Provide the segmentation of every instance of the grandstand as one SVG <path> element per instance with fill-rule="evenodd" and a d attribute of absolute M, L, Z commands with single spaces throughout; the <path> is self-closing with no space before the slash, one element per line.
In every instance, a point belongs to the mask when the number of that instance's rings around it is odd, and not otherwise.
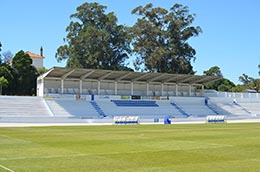
<path fill-rule="evenodd" d="M 123 71 L 116 71 L 79 69 L 59 68 L 55 67 L 39 77 L 37 83 L 37 97 L 12 96 L 0 96 L 0 123 L 7 122 L 45 122 L 49 123 L 58 122 L 97 123 L 99 122 L 112 123 L 114 116 L 138 116 L 141 122 L 162 122 L 165 116 L 175 117 L 174 121 L 205 121 L 208 116 L 225 115 L 228 120 L 235 119 L 252 119 L 259 118 L 260 100 L 258 93 L 226 93 L 209 90 L 204 90 L 204 84 L 220 79 L 219 77 L 209 76 L 178 75 L 172 74 L 146 73 Z M 204 103 L 207 97 L 209 103 Z"/>
<path fill-rule="evenodd" d="M 38 116 L 36 117 L 45 116 L 51 116 L 52 114 L 47 107 L 43 98 L 39 97 L 19 96 L 0 96 L 0 107 L 1 105 L 0 112 L 1 116 Z"/>
<path fill-rule="evenodd" d="M 116 71 L 76 68 L 78 69 L 55 67 L 38 77 L 37 82 L 37 96 L 43 96 L 57 94 L 75 94 L 86 95 L 90 94 L 95 95 L 116 95 L 159 96 L 203 96 L 204 84 L 209 82 L 218 81 L 222 77 L 210 76 L 187 75 L 179 74 L 155 73 L 148 73 L 125 71 Z"/>

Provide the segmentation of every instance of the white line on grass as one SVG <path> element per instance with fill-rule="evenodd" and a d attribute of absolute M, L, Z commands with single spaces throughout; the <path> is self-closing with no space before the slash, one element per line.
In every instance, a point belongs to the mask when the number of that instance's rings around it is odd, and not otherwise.
<path fill-rule="evenodd" d="M 0 167 L 10 172 L 14 172 L 14 171 L 0 164 Z"/>
<path fill-rule="evenodd" d="M 5 135 L 0 135 L 0 137 L 6 138 L 14 141 L 26 143 L 31 143 L 31 141 L 27 141 L 22 139 L 20 139 L 13 137 Z"/>
<path fill-rule="evenodd" d="M 232 145 L 226 145 L 214 144 L 214 146 L 207 146 L 192 148 L 180 148 L 170 149 L 152 150 L 136 151 L 120 152 L 116 152 L 98 153 L 81 154 L 63 155 L 53 155 L 39 156 L 23 157 L 5 158 L 0 158 L 0 160 L 4 161 L 17 160 L 37 159 L 43 159 L 60 158 L 64 158 L 79 157 L 94 156 L 107 155 L 111 155 L 128 154 L 144 153 L 155 152 L 172 151 L 188 150 L 203 149 L 214 149 L 226 147 L 232 147 Z"/>

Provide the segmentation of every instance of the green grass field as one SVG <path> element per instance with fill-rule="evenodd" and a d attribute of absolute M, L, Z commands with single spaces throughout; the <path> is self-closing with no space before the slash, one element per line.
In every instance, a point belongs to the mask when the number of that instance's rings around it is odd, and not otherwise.
<path fill-rule="evenodd" d="M 0 128 L 0 172 L 94 172 L 98 171 L 103 172 L 159 172 L 157 171 L 166 172 L 260 172 L 260 123 L 252 123 L 250 124 L 207 124 L 185 125 L 143 125 L 121 126 L 91 126 L 69 127 L 41 127 L 9 128 Z"/>

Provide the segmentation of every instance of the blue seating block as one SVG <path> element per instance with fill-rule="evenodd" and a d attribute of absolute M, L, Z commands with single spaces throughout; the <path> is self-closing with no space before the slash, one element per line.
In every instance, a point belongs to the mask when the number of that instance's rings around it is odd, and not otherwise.
<path fill-rule="evenodd" d="M 122 106 L 135 107 L 158 107 L 158 104 L 156 104 L 156 101 L 152 101 L 140 100 L 110 100 L 113 102 L 118 106 Z"/>

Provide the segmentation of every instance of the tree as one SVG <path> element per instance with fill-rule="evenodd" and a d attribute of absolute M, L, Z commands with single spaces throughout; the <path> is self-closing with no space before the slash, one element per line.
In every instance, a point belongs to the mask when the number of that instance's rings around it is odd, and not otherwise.
<path fill-rule="evenodd" d="M 10 93 L 10 92 L 12 89 L 12 84 L 14 77 L 13 79 L 12 68 L 6 63 L 5 58 L 5 52 L 4 55 L 4 59 L 2 59 L 1 53 L 0 53 L 0 80 L 1 94 L 6 94 Z M 0 52 L 1 52 L 2 49 L 1 50 L 2 45 L 0 41 Z"/>
<path fill-rule="evenodd" d="M 48 71 L 49 70 L 44 67 L 40 67 L 42 68 L 37 68 L 37 71 L 39 75 L 40 75 Z"/>
<path fill-rule="evenodd" d="M 232 91 L 232 88 L 236 86 L 234 83 L 229 80 L 225 78 L 224 78 L 221 80 L 220 81 L 217 88 L 218 91 L 228 91 L 228 92 Z"/>
<path fill-rule="evenodd" d="M 231 91 L 234 92 L 242 92 L 246 90 L 247 88 L 247 86 L 238 84 L 239 85 L 235 85 L 237 86 L 233 87 Z"/>
<path fill-rule="evenodd" d="M 176 4 L 171 7 L 169 11 L 163 8 L 153 8 L 153 5 L 151 3 L 144 6 L 140 6 L 134 9 L 131 13 L 141 16 L 134 25 L 131 29 L 131 34 L 133 50 L 137 57 L 135 63 L 135 68 L 138 70 L 142 68 L 146 71 L 157 72 L 175 73 L 184 74 L 194 74 L 191 63 L 191 60 L 195 60 L 196 51 L 189 45 L 187 41 L 191 38 L 199 35 L 202 31 L 200 27 L 190 26 L 194 20 L 195 14 L 189 14 L 189 10 L 187 6 L 184 6 L 180 4 Z"/>
<path fill-rule="evenodd" d="M 247 76 L 249 75 L 243 74 L 239 77 L 239 81 L 243 83 L 245 85 L 249 85 L 253 83 L 254 79 L 254 78 Z"/>
<path fill-rule="evenodd" d="M 3 81 L 6 83 L 3 84 L 2 82 L 2 94 L 6 95 L 7 94 L 12 94 L 14 83 L 13 85 L 14 79 L 12 67 L 7 64 L 4 63 L 0 65 L 0 76 L 1 76 L 8 82 Z"/>
<path fill-rule="evenodd" d="M 1 54 L 0 55 L 0 65 L 2 63 Z M 0 53 L 1 51 L 1 46 L 2 48 L 1 40 L 0 42 Z"/>
<path fill-rule="evenodd" d="M 219 67 L 218 66 L 214 66 L 210 68 L 210 69 L 203 72 L 205 74 L 203 75 L 212 76 L 219 76 L 223 77 L 223 76 Z"/>
<path fill-rule="evenodd" d="M 0 76 L 0 95 L 4 94 L 3 93 L 3 89 L 4 89 L 8 86 L 8 82 L 6 78 L 2 76 L 1 78 Z"/>
<path fill-rule="evenodd" d="M 12 51 L 7 50 L 9 51 L 3 52 L 3 56 L 2 63 L 6 63 L 12 59 L 13 55 L 11 52 Z"/>
<path fill-rule="evenodd" d="M 259 70 L 258 74 L 260 75 L 260 64 L 258 64 L 258 68 Z"/>
<path fill-rule="evenodd" d="M 229 80 L 225 78 L 222 78 L 221 80 L 210 83 L 205 85 L 205 88 L 208 89 L 213 89 L 219 91 L 232 91 L 232 90 L 235 86 L 235 84 Z M 222 73 L 219 67 L 218 66 L 214 66 L 210 68 L 210 69 L 203 72 L 205 74 L 203 75 L 212 76 L 218 76 L 223 77 Z"/>
<path fill-rule="evenodd" d="M 260 79 L 254 79 L 252 85 L 252 87 L 250 87 L 258 92 L 260 91 Z"/>
<path fill-rule="evenodd" d="M 8 87 L 8 80 L 3 76 L 1 77 L 0 78 L 0 95 L 3 93 L 2 90 L 3 89 Z"/>
<path fill-rule="evenodd" d="M 111 12 L 105 15 L 106 6 L 99 5 L 98 3 L 85 3 L 77 8 L 77 13 L 73 14 L 70 16 L 72 20 L 66 30 L 68 33 L 65 39 L 64 39 L 68 44 L 61 46 L 57 49 L 56 58 L 59 61 L 67 59 L 67 67 L 78 67 L 87 68 L 104 69 L 119 70 L 130 69 L 125 67 L 125 61 L 129 58 L 128 54 L 130 51 L 130 46 L 129 46 L 127 27 L 121 25 L 117 25 L 117 17 Z"/>
<path fill-rule="evenodd" d="M 14 94 L 19 95 L 35 95 L 36 93 L 36 89 L 35 91 L 36 85 L 36 81 L 38 74 L 36 69 L 33 65 L 32 67 L 32 60 L 29 56 L 28 54 L 24 53 L 25 52 L 21 50 L 15 55 L 12 61 L 12 65 L 14 72 L 14 79 L 15 83 Z"/>

